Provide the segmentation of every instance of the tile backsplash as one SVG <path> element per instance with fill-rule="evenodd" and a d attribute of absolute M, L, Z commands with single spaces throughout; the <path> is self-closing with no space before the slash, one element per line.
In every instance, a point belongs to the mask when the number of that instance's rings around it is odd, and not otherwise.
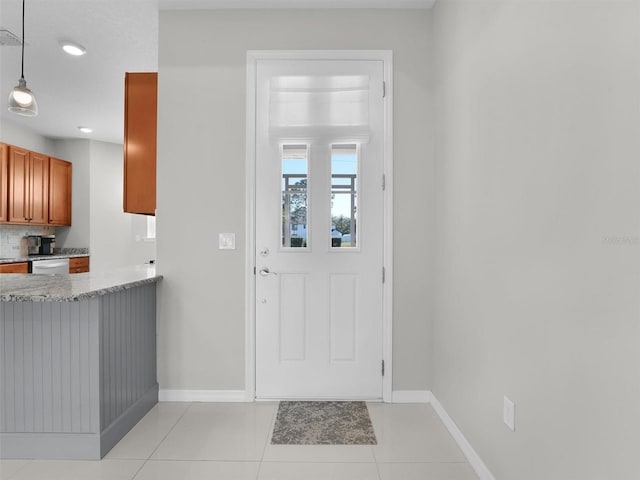
<path fill-rule="evenodd" d="M 27 249 L 25 237 L 28 235 L 51 235 L 55 234 L 55 227 L 42 226 L 0 225 L 0 258 L 13 258 L 27 255 Z"/>

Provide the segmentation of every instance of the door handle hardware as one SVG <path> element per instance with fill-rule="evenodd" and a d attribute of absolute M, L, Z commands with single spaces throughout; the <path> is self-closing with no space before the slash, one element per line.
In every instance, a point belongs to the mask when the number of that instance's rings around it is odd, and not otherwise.
<path fill-rule="evenodd" d="M 261 276 L 266 277 L 272 275 L 277 275 L 277 273 L 273 272 L 270 271 L 269 268 L 265 267 L 263 267 L 259 272 Z"/>

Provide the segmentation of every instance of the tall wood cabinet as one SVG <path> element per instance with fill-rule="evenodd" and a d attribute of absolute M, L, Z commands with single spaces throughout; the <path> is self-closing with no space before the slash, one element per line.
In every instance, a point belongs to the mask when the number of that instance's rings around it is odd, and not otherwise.
<path fill-rule="evenodd" d="M 8 163 L 9 149 L 8 145 L 0 143 L 0 222 L 7 222 L 8 218 Z"/>
<path fill-rule="evenodd" d="M 71 225 L 72 171 L 72 163 L 52 157 L 49 161 L 49 185 L 48 224 L 57 226 Z"/>
<path fill-rule="evenodd" d="M 156 203 L 156 152 L 157 130 L 157 72 L 150 73 L 126 73 L 125 80 L 124 159 L 124 211 L 130 213 L 155 215 Z"/>
<path fill-rule="evenodd" d="M 48 224 L 48 185 L 49 157 L 24 149 L 11 146 L 9 150 L 9 178 L 8 223 L 16 223 Z"/>

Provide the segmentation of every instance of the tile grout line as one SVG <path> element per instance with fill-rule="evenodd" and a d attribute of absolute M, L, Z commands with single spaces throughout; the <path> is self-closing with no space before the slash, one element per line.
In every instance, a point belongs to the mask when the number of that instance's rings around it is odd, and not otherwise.
<path fill-rule="evenodd" d="M 374 421 L 375 414 L 373 417 L 369 408 L 369 404 L 367 402 L 367 413 L 369 416 L 376 440 L 376 445 L 380 445 L 380 437 L 376 428 L 376 424 Z M 375 450 L 374 445 L 370 445 L 371 452 L 374 462 L 379 480 L 382 480 L 382 476 L 380 470 L 380 466 L 376 454 Z"/>
<path fill-rule="evenodd" d="M 380 471 L 380 467 L 377 461 L 373 463 L 375 464 L 378 480 L 382 480 L 382 476 Z"/>
<path fill-rule="evenodd" d="M 275 406 L 274 412 L 272 416 L 270 427 L 268 431 L 266 440 L 259 463 L 258 468 L 256 475 L 256 480 L 259 479 L 262 468 L 264 461 L 264 457 L 275 427 L 275 424 L 279 407 L 281 402 L 278 401 Z"/>
<path fill-rule="evenodd" d="M 34 463 L 35 459 L 27 459 L 26 461 L 25 459 L 25 464 L 20 467 L 16 470 L 8 477 L 7 476 L 7 480 L 11 480 L 13 478 L 21 471 L 29 465 L 33 463 Z"/>
<path fill-rule="evenodd" d="M 143 463 L 133 476 L 131 480 L 135 480 L 135 479 L 154 454 L 169 435 L 174 429 L 187 412 L 192 406 L 194 402 L 189 402 L 189 404 L 182 413 L 176 421 L 168 431 L 161 439 L 153 450 L 146 459 L 144 459 Z"/>
<path fill-rule="evenodd" d="M 148 460 L 147 458 L 147 460 L 143 460 L 142 463 L 131 478 L 131 480 L 135 480 L 135 479 L 138 475 L 142 469 L 146 464 Z"/>

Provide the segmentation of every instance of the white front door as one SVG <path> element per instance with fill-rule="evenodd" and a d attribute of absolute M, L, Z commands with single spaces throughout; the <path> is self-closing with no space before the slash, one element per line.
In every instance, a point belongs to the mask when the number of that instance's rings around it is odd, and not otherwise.
<path fill-rule="evenodd" d="M 357 398 L 382 399 L 383 237 L 383 61 L 261 60 L 257 63 L 256 122 L 256 306 L 256 398 Z"/>

